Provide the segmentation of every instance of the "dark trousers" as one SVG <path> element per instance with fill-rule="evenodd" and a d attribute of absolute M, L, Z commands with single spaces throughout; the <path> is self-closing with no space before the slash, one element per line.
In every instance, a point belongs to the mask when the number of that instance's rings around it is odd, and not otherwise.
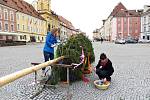
<path fill-rule="evenodd" d="M 106 78 L 108 80 L 106 81 L 111 81 L 111 77 L 109 77 L 113 74 L 112 73 L 106 70 L 102 70 L 99 68 L 97 69 L 96 70 L 96 74 L 98 75 L 99 79 L 103 79 Z"/>
<path fill-rule="evenodd" d="M 44 56 L 45 62 L 46 62 L 50 60 L 53 60 L 54 59 L 54 55 L 55 54 L 44 51 L 43 54 L 44 52 Z M 42 70 L 45 70 L 45 68 L 42 68 Z"/>

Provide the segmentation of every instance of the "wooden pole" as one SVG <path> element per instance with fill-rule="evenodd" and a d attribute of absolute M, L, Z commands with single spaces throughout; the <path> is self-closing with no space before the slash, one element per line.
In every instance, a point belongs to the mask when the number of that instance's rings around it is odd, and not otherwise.
<path fill-rule="evenodd" d="M 55 63 L 63 59 L 65 57 L 63 56 L 60 57 L 53 60 L 48 61 L 44 63 L 31 67 L 24 69 L 19 71 L 5 76 L 0 78 L 0 87 L 1 87 L 18 79 L 22 77 L 32 73 L 43 68 Z"/>

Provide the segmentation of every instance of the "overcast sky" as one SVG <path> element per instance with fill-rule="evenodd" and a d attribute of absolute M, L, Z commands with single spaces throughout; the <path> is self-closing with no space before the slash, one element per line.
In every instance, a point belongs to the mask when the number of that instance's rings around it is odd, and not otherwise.
<path fill-rule="evenodd" d="M 130 10 L 139 9 L 143 9 L 144 5 L 150 5 L 150 0 L 51 0 L 51 9 L 57 14 L 62 16 L 68 20 L 72 22 L 72 24 L 76 27 L 74 28 L 80 29 L 84 32 L 85 32 L 91 37 L 94 29 L 99 28 L 102 26 L 102 20 L 107 18 L 115 6 L 120 2 L 122 2 L 122 3 L 126 8 Z M 31 3 L 35 0 L 24 0 L 30 3 Z"/>

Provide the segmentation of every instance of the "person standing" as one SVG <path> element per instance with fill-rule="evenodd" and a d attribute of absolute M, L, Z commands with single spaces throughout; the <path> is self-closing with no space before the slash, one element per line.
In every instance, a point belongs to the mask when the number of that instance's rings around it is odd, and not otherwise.
<path fill-rule="evenodd" d="M 103 43 L 103 39 L 102 36 L 100 40 L 101 42 L 102 43 Z"/>
<path fill-rule="evenodd" d="M 45 44 L 43 50 L 44 58 L 45 62 L 50 61 L 48 60 L 53 60 L 54 58 L 54 47 L 55 47 L 57 42 L 58 42 L 57 38 L 59 35 L 59 33 L 60 29 L 58 28 L 53 28 L 51 32 L 47 32 L 47 34 Z M 41 76 L 45 76 L 45 68 L 42 68 L 42 73 L 43 75 Z"/>

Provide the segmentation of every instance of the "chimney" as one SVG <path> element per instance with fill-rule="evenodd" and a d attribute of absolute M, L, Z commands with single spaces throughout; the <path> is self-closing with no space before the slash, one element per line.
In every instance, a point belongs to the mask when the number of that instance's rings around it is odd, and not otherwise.
<path fill-rule="evenodd" d="M 138 11 L 137 9 L 138 14 L 140 14 L 140 16 L 143 12 L 143 9 L 139 9 Z"/>
<path fill-rule="evenodd" d="M 104 25 L 106 20 L 101 20 L 103 21 L 103 25 Z"/>

